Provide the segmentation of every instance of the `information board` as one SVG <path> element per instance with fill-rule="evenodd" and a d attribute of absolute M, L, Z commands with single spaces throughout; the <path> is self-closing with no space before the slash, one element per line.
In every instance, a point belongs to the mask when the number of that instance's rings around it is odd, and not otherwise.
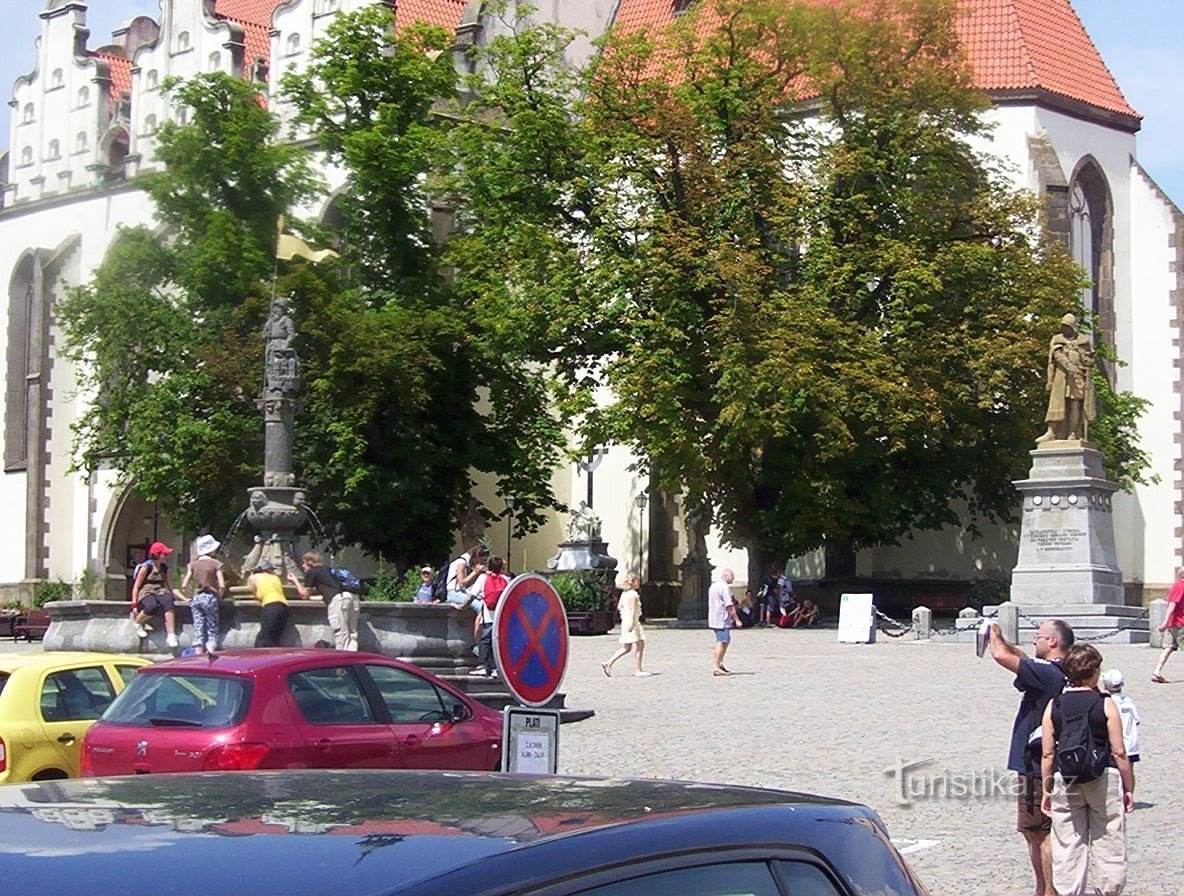
<path fill-rule="evenodd" d="M 511 707 L 503 709 L 503 743 L 504 771 L 530 774 L 556 774 L 557 768 L 560 716 L 557 711 Z"/>
<path fill-rule="evenodd" d="M 845 593 L 841 596 L 839 612 L 838 642 L 843 643 L 874 643 L 876 630 L 873 595 L 869 593 L 861 593 L 849 594 Z"/>

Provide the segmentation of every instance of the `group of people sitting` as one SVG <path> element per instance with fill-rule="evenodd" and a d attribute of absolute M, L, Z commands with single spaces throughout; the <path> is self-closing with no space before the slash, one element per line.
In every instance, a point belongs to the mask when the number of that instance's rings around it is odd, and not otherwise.
<path fill-rule="evenodd" d="M 787 628 L 810 627 L 820 623 L 820 613 L 816 604 L 808 599 L 796 600 L 792 581 L 784 576 L 772 575 L 755 593 L 750 589 L 746 591 L 739 608 L 741 619 L 745 627 L 774 627 Z"/>

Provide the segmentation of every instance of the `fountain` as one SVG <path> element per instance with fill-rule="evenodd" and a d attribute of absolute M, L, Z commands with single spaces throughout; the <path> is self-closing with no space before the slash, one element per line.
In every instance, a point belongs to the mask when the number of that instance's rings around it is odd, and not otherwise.
<path fill-rule="evenodd" d="M 277 297 L 272 302 L 269 316 L 264 328 L 265 350 L 263 395 L 258 404 L 264 418 L 264 464 L 263 483 L 249 489 L 246 519 L 257 531 L 252 548 L 243 561 L 243 572 L 253 570 L 261 560 L 269 560 L 281 579 L 286 581 L 287 573 L 300 570 L 293 548 L 296 534 L 307 522 L 306 492 L 296 486 L 292 466 L 293 429 L 301 381 L 299 358 L 292 344 L 296 336 L 295 326 L 289 314 L 289 306 L 285 298 Z"/>

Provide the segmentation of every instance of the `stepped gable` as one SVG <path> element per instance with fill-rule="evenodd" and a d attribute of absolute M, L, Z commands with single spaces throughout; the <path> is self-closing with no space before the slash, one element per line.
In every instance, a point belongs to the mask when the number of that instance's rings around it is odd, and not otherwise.
<path fill-rule="evenodd" d="M 1009 94 L 1029 94 L 1039 90 L 1137 123 L 1141 116 L 1131 108 L 1068 0 L 959 0 L 958 32 L 975 76 L 976 86 L 999 99 Z M 624 29 L 667 25 L 677 17 L 676 9 L 688 6 L 685 0 L 622 0 L 613 27 Z"/>

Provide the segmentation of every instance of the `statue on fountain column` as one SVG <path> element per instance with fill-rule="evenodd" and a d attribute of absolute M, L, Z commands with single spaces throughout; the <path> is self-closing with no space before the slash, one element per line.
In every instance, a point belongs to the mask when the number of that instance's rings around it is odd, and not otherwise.
<path fill-rule="evenodd" d="M 278 297 L 272 301 L 270 313 L 264 328 L 265 350 L 265 395 L 291 397 L 298 392 L 301 384 L 299 359 L 292 345 L 297 334 L 292 319 L 289 315 L 290 305 L 286 298 Z"/>
<path fill-rule="evenodd" d="M 586 501 L 580 501 L 578 507 L 574 509 L 567 525 L 567 537 L 569 542 L 576 543 L 596 543 L 601 541 L 601 521 L 599 517 Z"/>
<path fill-rule="evenodd" d="M 1096 405 L 1092 374 L 1095 361 L 1093 349 L 1089 336 L 1078 334 L 1076 316 L 1067 313 L 1062 319 L 1060 332 L 1052 337 L 1049 351 L 1046 389 L 1050 395 L 1045 419 L 1049 428 L 1036 440 L 1037 444 L 1055 440 L 1079 440 L 1085 438 L 1087 424 L 1096 418 Z"/>

